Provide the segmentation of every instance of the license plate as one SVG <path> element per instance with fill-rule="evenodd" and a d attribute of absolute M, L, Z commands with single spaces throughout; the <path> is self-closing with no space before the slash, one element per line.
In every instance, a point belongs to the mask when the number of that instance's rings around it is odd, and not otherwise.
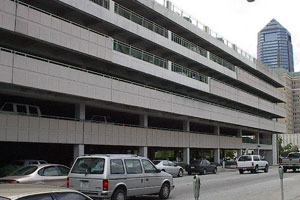
<path fill-rule="evenodd" d="M 83 181 L 80 182 L 80 187 L 83 188 L 88 188 L 89 184 L 87 183 L 89 182 Z"/>
<path fill-rule="evenodd" d="M 194 166 L 192 166 L 191 169 L 194 169 Z"/>

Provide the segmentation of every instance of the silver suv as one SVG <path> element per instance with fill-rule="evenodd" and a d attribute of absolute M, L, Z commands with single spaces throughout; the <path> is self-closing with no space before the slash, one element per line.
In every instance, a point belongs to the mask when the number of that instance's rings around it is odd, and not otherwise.
<path fill-rule="evenodd" d="M 131 155 L 121 155 L 112 154 L 108 155 L 86 155 L 77 158 L 72 167 L 68 176 L 67 185 L 71 188 L 82 192 L 89 196 L 94 198 L 118 200 L 122 200 L 128 197 L 146 195 L 158 194 L 161 199 L 166 199 L 169 197 L 170 191 L 174 188 L 172 176 L 156 168 L 154 164 L 148 158 Z"/>

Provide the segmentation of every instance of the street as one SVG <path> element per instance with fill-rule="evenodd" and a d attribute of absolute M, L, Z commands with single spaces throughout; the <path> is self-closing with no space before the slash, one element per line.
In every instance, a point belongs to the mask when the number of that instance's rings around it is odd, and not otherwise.
<path fill-rule="evenodd" d="M 211 200 L 281 200 L 280 183 L 278 173 L 278 167 L 271 167 L 267 174 L 262 172 L 255 174 L 246 173 L 242 175 L 236 170 L 232 169 L 228 169 L 224 172 L 220 170 L 216 175 L 210 174 L 204 176 L 200 176 L 201 180 L 201 184 L 200 199 Z M 187 176 L 187 175 L 181 178 L 174 178 L 175 189 L 172 191 L 169 199 L 174 200 L 190 200 L 194 199 L 193 196 L 192 182 L 193 176 Z M 300 171 L 295 173 L 291 171 L 284 174 L 284 180 L 285 200 L 293 200 L 300 197 L 300 192 L 299 188 L 300 182 Z M 157 197 L 140 197 L 139 200 L 151 200 L 158 199 Z"/>

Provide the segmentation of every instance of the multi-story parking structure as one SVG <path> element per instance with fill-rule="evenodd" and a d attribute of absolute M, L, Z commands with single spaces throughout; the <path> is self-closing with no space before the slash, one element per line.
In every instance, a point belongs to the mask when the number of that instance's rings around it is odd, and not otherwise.
<path fill-rule="evenodd" d="M 285 95 L 277 89 L 284 87 L 284 82 L 270 69 L 240 54 L 235 45 L 231 49 L 222 39 L 211 37 L 207 28 L 203 31 L 172 10 L 152 0 L 53 0 L 25 1 L 0 0 L 0 47 L 0 82 L 1 106 L 10 101 L 16 110 L 6 108 L 0 115 L 0 148 L 5 154 L 0 161 L 25 158 L 42 158 L 46 160 L 65 163 L 71 162 L 74 156 L 93 153 L 138 153 L 154 159 L 163 156 L 187 162 L 192 159 L 202 156 L 213 158 L 218 162 L 224 150 L 236 150 L 239 154 L 247 150 L 253 150 L 263 155 L 271 162 L 276 162 L 276 151 L 272 152 L 272 144 L 276 143 L 272 134 L 285 133 L 285 125 L 276 121 L 286 116 L 284 109 L 276 104 L 285 103 Z M 23 105 L 37 105 L 42 114 L 24 113 L 28 107 Z"/>

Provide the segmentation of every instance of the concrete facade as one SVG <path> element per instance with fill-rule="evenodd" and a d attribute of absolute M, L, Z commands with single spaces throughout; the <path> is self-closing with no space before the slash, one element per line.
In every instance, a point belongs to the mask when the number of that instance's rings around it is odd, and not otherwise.
<path fill-rule="evenodd" d="M 149 156 L 148 152 L 153 149 L 174 150 L 182 153 L 182 158 L 185 163 L 189 163 L 191 150 L 212 149 L 215 162 L 220 162 L 220 150 L 237 150 L 240 154 L 247 149 L 257 149 L 272 155 L 272 134 L 285 133 L 285 126 L 276 119 L 286 118 L 286 111 L 278 104 L 286 102 L 285 96 L 278 88 L 284 87 L 284 82 L 275 74 L 264 66 L 249 61 L 224 44 L 198 29 L 170 10 L 151 0 L 128 1 L 124 2 L 108 0 L 108 8 L 90 1 L 70 0 L 54 1 L 51 8 L 47 7 L 48 1 L 17 3 L 12 1 L 0 0 L 0 33 L 3 37 L 0 41 L 0 83 L 1 107 L 6 101 L 25 102 L 31 105 L 40 104 L 42 116 L 29 116 L 5 112 L 0 114 L 0 142 L 27 143 L 74 144 L 73 157 L 84 154 L 86 150 L 99 148 L 106 149 L 121 148 L 132 151 L 144 156 Z M 121 8 L 128 13 L 132 5 L 139 6 L 148 11 L 148 15 L 158 18 L 158 13 L 165 13 L 161 20 L 176 24 L 172 27 L 147 20 L 150 25 L 166 31 L 164 36 L 155 29 L 151 30 L 131 19 L 126 18 L 116 11 Z M 182 34 L 176 37 L 186 43 L 179 43 L 174 40 L 174 35 L 179 29 L 185 32 L 191 32 L 203 44 L 191 41 Z M 251 143 L 245 143 L 243 130 L 257 134 L 255 142 L 249 135 Z M 64 104 L 60 109 L 50 109 L 43 105 L 43 101 L 50 101 L 49 106 Z M 58 10 L 75 14 L 63 16 Z M 203 51 L 201 55 L 190 45 Z M 211 55 L 218 55 L 216 60 L 212 59 Z M 269 158 L 270 162 L 275 163 L 274 158 Z M 101 118 L 100 122 L 95 118 Z"/>

